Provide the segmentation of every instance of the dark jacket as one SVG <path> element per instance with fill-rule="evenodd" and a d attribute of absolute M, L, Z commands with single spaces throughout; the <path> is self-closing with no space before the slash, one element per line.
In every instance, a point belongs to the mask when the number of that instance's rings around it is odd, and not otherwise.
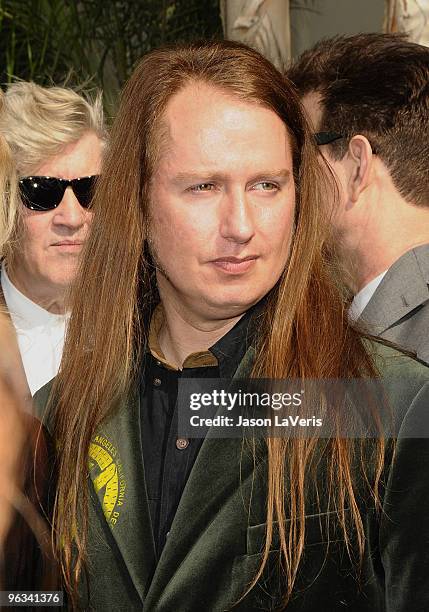
<path fill-rule="evenodd" d="M 100 611 L 195 612 L 219 612 L 230 609 L 244 611 L 280 609 L 281 579 L 278 572 L 279 540 L 275 532 L 268 565 L 263 578 L 243 600 L 239 601 L 259 567 L 266 528 L 266 466 L 263 458 L 255 464 L 251 453 L 243 449 L 242 440 L 205 438 L 192 470 L 160 559 L 156 562 L 146 491 L 140 430 L 139 399 L 136 392 L 99 429 L 90 448 L 89 566 L 87 583 L 82 585 L 81 608 Z M 377 512 L 372 501 L 358 492 L 366 542 L 360 577 L 348 556 L 343 537 L 328 509 L 328 499 L 322 495 L 318 505 L 310 493 L 306 511 L 306 542 L 298 577 L 287 611 L 292 612 L 336 611 L 361 612 L 427 612 L 429 608 L 429 556 L 427 552 L 429 541 L 429 444 L 427 439 L 407 438 L 417 430 L 428 434 L 429 369 L 392 349 L 374 343 L 373 349 L 382 372 L 396 418 L 402 423 L 395 454 L 386 460 L 382 513 Z M 250 371 L 254 356 L 250 348 L 237 371 L 235 377 L 245 377 Z M 46 402 L 50 388 L 44 388 L 35 396 L 40 410 Z M 318 478 L 323 487 L 325 476 L 321 460 Z"/>

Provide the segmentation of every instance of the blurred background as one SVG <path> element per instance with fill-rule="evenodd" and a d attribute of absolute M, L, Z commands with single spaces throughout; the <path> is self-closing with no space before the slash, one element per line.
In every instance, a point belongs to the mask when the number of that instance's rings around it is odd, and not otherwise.
<path fill-rule="evenodd" d="M 33 80 L 42 85 L 67 83 L 72 86 L 100 87 L 104 90 L 106 111 L 110 117 L 115 114 L 119 91 L 138 60 L 146 51 L 167 43 L 205 38 L 225 37 L 244 41 L 258 48 L 280 68 L 290 59 L 310 47 L 320 38 L 337 34 L 349 34 L 365 31 L 407 31 L 416 42 L 429 43 L 429 0 L 310 0 L 40 0 L 0 0 L 0 82 L 4 85 L 15 79 Z"/>

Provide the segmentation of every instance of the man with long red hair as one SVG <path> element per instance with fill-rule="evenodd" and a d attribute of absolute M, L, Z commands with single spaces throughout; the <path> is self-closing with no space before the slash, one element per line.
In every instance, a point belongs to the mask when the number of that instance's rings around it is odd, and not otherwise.
<path fill-rule="evenodd" d="M 94 199 L 94 220 L 75 289 L 71 320 L 61 369 L 53 387 L 47 420 L 58 447 L 59 480 L 54 525 L 57 548 L 70 601 L 77 609 L 155 611 L 159 612 L 282 609 L 304 612 L 347 609 L 356 612 L 427 610 L 429 595 L 426 588 L 429 491 L 426 481 L 429 460 L 428 441 L 408 439 L 424 422 L 428 399 L 429 370 L 408 357 L 359 335 L 348 322 L 329 236 L 325 202 L 330 187 L 296 93 L 290 83 L 254 50 L 229 42 L 213 42 L 150 52 L 139 64 L 124 91 L 107 158 Z M 200 440 L 178 434 L 178 387 L 187 379 L 294 378 L 305 384 L 307 379 L 368 379 L 381 376 L 400 433 L 396 448 L 381 435 L 359 440 L 345 437 L 337 428 L 328 440 L 318 436 L 218 439 L 210 434 Z M 369 402 L 363 421 L 377 425 L 379 407 Z M 40 411 L 46 403 L 50 388 L 39 395 Z"/>

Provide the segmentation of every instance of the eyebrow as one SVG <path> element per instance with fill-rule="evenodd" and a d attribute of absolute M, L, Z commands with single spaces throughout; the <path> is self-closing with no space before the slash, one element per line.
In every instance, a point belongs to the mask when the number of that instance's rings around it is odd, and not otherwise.
<path fill-rule="evenodd" d="M 228 179 L 228 175 L 221 173 L 211 173 L 202 169 L 201 172 L 178 172 L 172 179 L 172 183 L 181 183 L 186 182 L 197 183 L 214 181 L 223 182 Z M 282 181 L 286 181 L 290 179 L 291 175 L 291 171 L 287 169 L 282 169 L 280 170 L 268 170 L 259 172 L 251 178 L 249 182 L 252 182 L 266 179 Z"/>
<path fill-rule="evenodd" d="M 290 179 L 291 175 L 291 171 L 287 169 L 284 169 L 276 171 L 269 171 L 262 172 L 252 178 L 252 181 L 256 181 L 264 179 L 268 179 L 282 181 L 286 182 Z"/>

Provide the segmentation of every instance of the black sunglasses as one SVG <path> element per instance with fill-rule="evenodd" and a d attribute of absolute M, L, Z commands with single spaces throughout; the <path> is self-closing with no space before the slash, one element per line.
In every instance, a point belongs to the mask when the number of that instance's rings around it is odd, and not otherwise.
<path fill-rule="evenodd" d="M 324 145 L 329 144 L 337 140 L 344 138 L 344 135 L 340 134 L 336 132 L 319 132 L 314 134 L 315 140 L 317 145 Z M 377 150 L 370 141 L 370 143 L 372 150 L 372 155 L 378 155 Z"/>
<path fill-rule="evenodd" d="M 59 206 L 67 188 L 71 187 L 80 205 L 85 208 L 89 207 L 91 203 L 95 182 L 99 175 L 93 175 L 91 176 L 81 177 L 70 180 L 53 177 L 41 176 L 31 176 L 20 179 L 19 185 L 23 203 L 27 208 L 37 211 L 47 211 L 52 210 Z"/>
<path fill-rule="evenodd" d="M 315 140 L 317 145 L 325 145 L 335 141 L 344 137 L 340 134 L 335 132 L 319 132 L 314 134 Z"/>

